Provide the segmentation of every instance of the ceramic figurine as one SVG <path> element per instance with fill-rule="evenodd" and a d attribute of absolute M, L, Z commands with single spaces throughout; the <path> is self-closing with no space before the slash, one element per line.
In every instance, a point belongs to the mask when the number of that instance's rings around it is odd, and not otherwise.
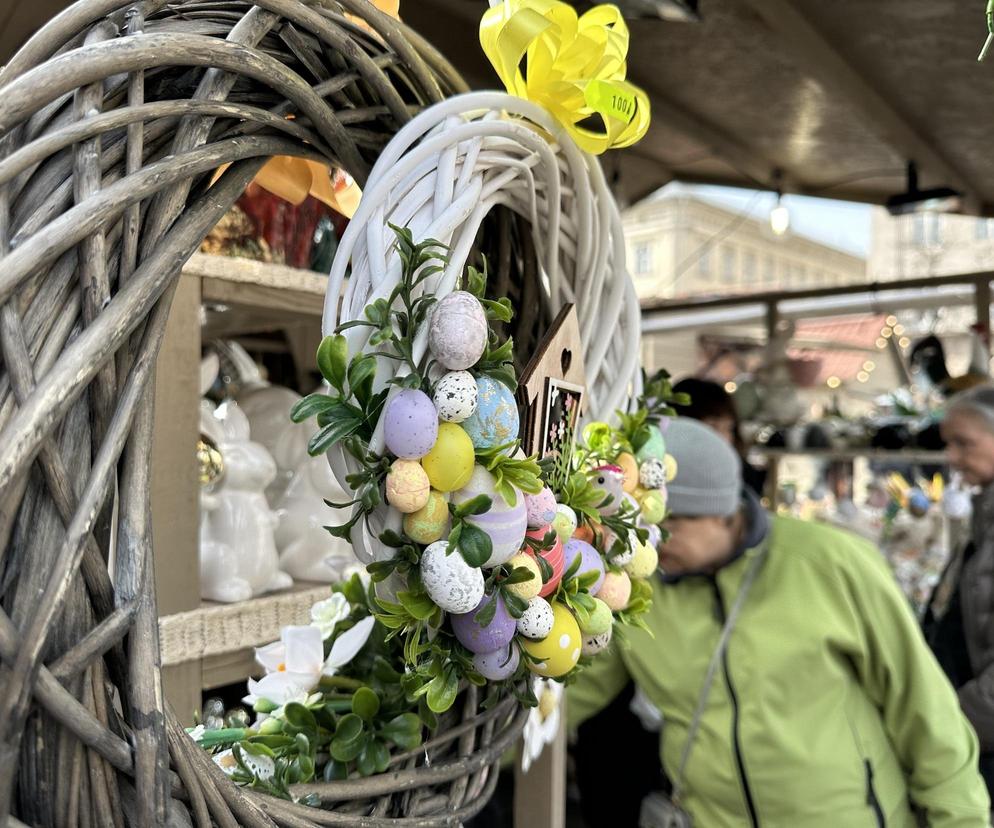
<path fill-rule="evenodd" d="M 251 442 L 248 420 L 235 402 L 229 401 L 212 411 L 208 402 L 204 401 L 201 411 L 201 429 L 216 442 L 224 463 L 224 474 L 221 480 L 201 493 L 200 551 L 201 594 L 205 599 L 223 602 L 242 601 L 269 591 L 285 588 L 292 584 L 291 576 L 280 570 L 273 533 L 277 518 L 269 507 L 263 491 L 276 475 L 276 464 L 262 445 Z"/>

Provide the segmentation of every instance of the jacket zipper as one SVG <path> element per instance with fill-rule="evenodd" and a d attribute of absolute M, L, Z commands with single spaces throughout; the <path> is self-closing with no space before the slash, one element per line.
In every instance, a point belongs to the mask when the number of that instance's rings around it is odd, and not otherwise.
<path fill-rule="evenodd" d="M 873 812 L 879 828 L 885 828 L 885 817 L 880 803 L 877 797 L 874 785 L 874 774 L 871 762 L 867 758 L 864 761 L 867 779 L 867 803 Z"/>
<path fill-rule="evenodd" d="M 737 695 L 731 679 L 726 648 L 722 655 L 722 667 L 732 706 L 733 730 L 733 748 L 738 772 L 743 791 L 751 826 L 755 828 L 759 828 L 759 822 L 753 797 L 746 772 L 741 746 L 739 727 L 739 708 Z M 724 602 L 716 578 L 712 583 L 716 599 L 719 618 L 719 623 L 724 624 L 726 617 Z"/>

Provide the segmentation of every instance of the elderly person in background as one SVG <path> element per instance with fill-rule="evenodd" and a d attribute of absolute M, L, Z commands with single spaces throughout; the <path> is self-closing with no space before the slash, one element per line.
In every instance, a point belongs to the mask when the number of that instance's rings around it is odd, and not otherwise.
<path fill-rule="evenodd" d="M 994 789 L 994 386 L 975 387 L 950 400 L 942 427 L 950 466 L 961 474 L 965 483 L 978 489 L 974 502 L 970 541 L 953 556 L 933 596 L 924 621 L 927 638 L 941 665 L 957 690 L 962 709 L 978 733 L 981 751 L 980 768 L 989 790 Z"/>

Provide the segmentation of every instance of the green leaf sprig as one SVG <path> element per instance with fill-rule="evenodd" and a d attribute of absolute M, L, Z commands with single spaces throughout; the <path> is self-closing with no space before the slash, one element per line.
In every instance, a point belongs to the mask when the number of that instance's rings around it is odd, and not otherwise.
<path fill-rule="evenodd" d="M 476 452 L 476 461 L 494 475 L 496 490 L 510 507 L 516 505 L 517 499 L 516 489 L 529 494 L 538 494 L 543 489 L 542 469 L 535 455 L 522 459 L 511 456 L 521 441 L 515 440 L 509 443 Z"/>
<path fill-rule="evenodd" d="M 467 518 L 488 512 L 494 503 L 489 496 L 481 494 L 458 505 L 449 502 L 449 511 L 452 518 L 451 528 L 448 540 L 448 554 L 458 551 L 469 566 L 481 567 L 488 561 L 493 551 L 492 540 L 484 531 L 467 520 Z"/>

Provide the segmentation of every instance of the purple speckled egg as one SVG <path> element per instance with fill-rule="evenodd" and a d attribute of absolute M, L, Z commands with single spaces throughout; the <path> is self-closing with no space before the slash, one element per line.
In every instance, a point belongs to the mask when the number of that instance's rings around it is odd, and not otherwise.
<path fill-rule="evenodd" d="M 497 604 L 493 619 L 484 627 L 477 622 L 477 614 L 494 600 L 494 596 L 485 596 L 478 606 L 470 612 L 451 616 L 452 628 L 458 640 L 468 649 L 475 653 L 489 653 L 506 647 L 511 641 L 516 631 L 516 621 L 509 613 L 502 598 L 498 594 L 496 598 Z"/>
<path fill-rule="evenodd" d="M 587 542 L 575 538 L 568 541 L 564 546 L 566 571 L 568 571 L 577 556 L 581 556 L 581 563 L 577 575 L 581 575 L 590 571 L 598 571 L 598 580 L 589 588 L 590 594 L 596 594 L 603 583 L 605 576 L 605 569 L 603 561 L 596 549 Z"/>
<path fill-rule="evenodd" d="M 484 308 L 476 297 L 465 291 L 456 291 L 446 296 L 437 303 L 432 312 L 428 338 L 429 347 L 436 359 L 450 371 L 464 370 L 475 364 L 483 354 L 487 342 L 488 328 Z"/>
<path fill-rule="evenodd" d="M 436 441 L 438 433 L 438 415 L 431 398 L 422 391 L 413 389 L 403 389 L 388 402 L 384 415 L 384 438 L 388 450 L 397 457 L 403 459 L 420 459 L 430 452 Z"/>
<path fill-rule="evenodd" d="M 538 494 L 525 496 L 525 501 L 527 513 L 527 523 L 529 528 L 538 528 L 550 525 L 555 518 L 557 504 L 554 493 L 548 487 L 544 487 Z"/>
<path fill-rule="evenodd" d="M 517 648 L 513 646 L 506 646 L 493 652 L 476 654 L 473 660 L 476 670 L 485 678 L 491 681 L 503 681 L 514 675 L 518 668 L 520 661 L 520 656 Z"/>

